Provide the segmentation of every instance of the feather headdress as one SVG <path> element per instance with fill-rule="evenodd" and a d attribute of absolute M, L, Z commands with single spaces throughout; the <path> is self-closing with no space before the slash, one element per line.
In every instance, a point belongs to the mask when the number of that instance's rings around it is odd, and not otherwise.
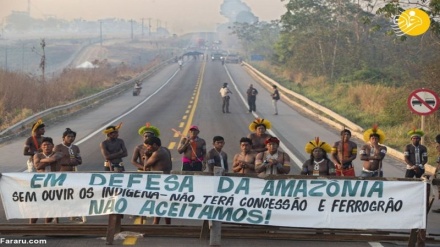
<path fill-rule="evenodd" d="M 269 120 L 257 118 L 249 125 L 249 129 L 251 132 L 255 132 L 256 128 L 261 125 L 265 126 L 266 129 L 270 129 L 271 128 L 271 124 Z"/>
<path fill-rule="evenodd" d="M 326 153 L 330 153 L 332 148 L 329 144 L 320 140 L 319 137 L 315 137 L 315 140 L 313 140 L 309 142 L 305 145 L 305 151 L 310 154 L 312 153 L 314 149 L 319 148 L 323 149 Z"/>
<path fill-rule="evenodd" d="M 142 136 L 147 132 L 149 132 L 153 134 L 154 136 L 159 137 L 160 135 L 160 131 L 157 127 L 153 126 L 148 122 L 138 130 L 138 134 Z"/>
<path fill-rule="evenodd" d="M 102 132 L 107 135 L 107 134 L 117 131 L 121 128 L 122 124 L 122 122 L 116 126 L 109 126 Z"/>
<path fill-rule="evenodd" d="M 363 137 L 365 142 L 369 142 L 371 135 L 376 134 L 379 136 L 379 143 L 383 143 L 385 139 L 385 135 L 383 131 L 379 129 L 377 124 L 374 124 L 372 128 L 369 129 L 364 132 Z"/>

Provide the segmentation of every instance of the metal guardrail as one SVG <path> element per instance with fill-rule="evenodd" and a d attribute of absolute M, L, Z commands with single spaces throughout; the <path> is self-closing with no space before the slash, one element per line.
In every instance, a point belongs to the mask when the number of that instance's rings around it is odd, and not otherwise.
<path fill-rule="evenodd" d="M 282 99 L 289 103 L 318 118 L 324 122 L 341 130 L 343 126 L 347 127 L 352 130 L 352 135 L 361 140 L 363 140 L 363 128 L 340 115 L 325 107 L 320 105 L 305 97 L 288 89 L 259 71 L 249 64 L 244 62 L 242 63 L 248 70 L 252 74 L 263 83 L 264 83 L 266 88 L 270 90 L 272 89 L 272 85 L 277 85 L 278 89 L 283 93 L 281 95 Z M 387 148 L 387 153 L 400 161 L 404 162 L 404 154 L 401 152 L 385 145 Z M 307 107 L 291 99 L 292 98 L 302 101 L 310 106 L 314 109 L 327 115 L 331 117 L 332 119 L 326 117 L 321 114 L 318 114 L 311 110 Z M 287 98 L 286 95 L 292 96 Z"/>
<path fill-rule="evenodd" d="M 102 99 L 115 94 L 133 85 L 136 80 L 143 80 L 151 76 L 162 68 L 169 63 L 173 59 L 168 59 L 160 64 L 153 67 L 146 71 L 142 73 L 136 77 L 124 82 L 118 84 L 112 87 L 87 97 L 75 101 L 70 103 L 53 107 L 37 113 L 15 124 L 0 132 L 0 143 L 6 140 L 16 136 L 25 130 L 30 128 L 29 126 L 39 118 L 43 118 L 49 115 L 54 114 L 68 110 L 79 106 L 88 103 Z"/>

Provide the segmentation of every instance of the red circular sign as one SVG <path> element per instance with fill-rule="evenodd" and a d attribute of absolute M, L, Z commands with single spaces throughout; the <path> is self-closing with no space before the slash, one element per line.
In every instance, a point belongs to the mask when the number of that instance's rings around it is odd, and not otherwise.
<path fill-rule="evenodd" d="M 437 94 L 433 91 L 428 89 L 425 89 L 421 88 L 423 89 L 418 89 L 412 92 L 409 96 L 407 100 L 407 103 L 410 109 L 415 113 L 419 115 L 428 115 L 433 113 L 438 109 L 440 105 L 439 102 L 439 98 Z"/>

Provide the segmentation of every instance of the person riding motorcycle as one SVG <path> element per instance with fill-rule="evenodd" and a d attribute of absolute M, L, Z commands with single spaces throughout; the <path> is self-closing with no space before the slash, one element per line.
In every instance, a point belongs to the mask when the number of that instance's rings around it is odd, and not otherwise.
<path fill-rule="evenodd" d="M 133 92 L 133 96 L 135 96 L 139 95 L 142 88 L 140 81 L 136 81 L 134 87 Z"/>

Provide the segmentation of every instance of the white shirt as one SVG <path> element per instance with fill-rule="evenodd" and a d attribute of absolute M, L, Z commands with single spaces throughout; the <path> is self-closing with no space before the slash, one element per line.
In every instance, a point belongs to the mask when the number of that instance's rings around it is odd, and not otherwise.
<path fill-rule="evenodd" d="M 228 96 L 228 94 L 232 94 L 232 93 L 229 89 L 228 87 L 222 87 L 219 92 L 220 92 L 221 96 L 224 97 Z"/>

